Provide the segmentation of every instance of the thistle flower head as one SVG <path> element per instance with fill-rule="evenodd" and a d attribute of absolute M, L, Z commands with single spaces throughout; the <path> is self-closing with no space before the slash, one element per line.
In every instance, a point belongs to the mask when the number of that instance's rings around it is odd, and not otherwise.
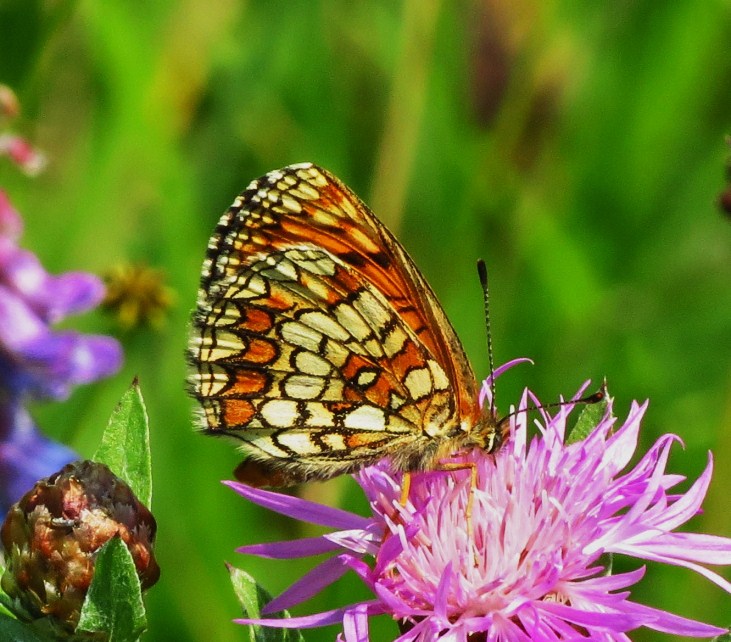
<path fill-rule="evenodd" d="M 399 642 L 456 641 L 549 641 L 587 639 L 626 642 L 628 632 L 641 627 L 684 636 L 712 637 L 726 630 L 631 601 L 631 587 L 644 576 L 644 566 L 627 573 L 608 575 L 608 553 L 692 568 L 731 594 L 731 584 L 701 564 L 731 564 L 731 539 L 702 534 L 673 532 L 698 512 L 711 478 L 712 462 L 685 493 L 668 492 L 684 479 L 665 470 L 674 435 L 662 436 L 634 467 L 627 467 L 636 449 L 639 429 L 647 404 L 633 404 L 626 422 L 617 428 L 610 410 L 586 439 L 568 445 L 565 438 L 572 404 L 564 406 L 553 416 L 542 410 L 536 437 L 529 438 L 526 411 L 531 394 L 527 392 L 511 422 L 510 438 L 495 456 L 476 451 L 459 453 L 449 461 L 449 469 L 412 474 L 408 502 L 401 504 L 402 474 L 393 471 L 386 460 L 355 475 L 369 501 L 372 513 L 366 518 L 232 482 L 227 483 L 246 498 L 284 514 L 339 529 L 320 538 L 242 547 L 241 552 L 285 559 L 330 551 L 337 553 L 275 599 L 265 609 L 269 614 L 299 603 L 352 568 L 375 595 L 371 601 L 301 618 L 240 621 L 274 626 L 307 627 L 342 622 L 346 642 L 368 641 L 367 616 L 386 612 L 401 624 Z M 473 487 L 470 480 L 474 469 L 477 481 Z"/>

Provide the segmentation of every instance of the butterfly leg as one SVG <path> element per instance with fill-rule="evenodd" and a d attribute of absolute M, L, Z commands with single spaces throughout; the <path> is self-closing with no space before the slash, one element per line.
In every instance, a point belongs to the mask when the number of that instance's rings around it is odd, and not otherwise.
<path fill-rule="evenodd" d="M 467 462 L 465 463 L 444 463 L 440 464 L 438 470 L 452 472 L 469 469 L 470 473 L 470 481 L 469 492 L 465 512 L 466 523 L 469 540 L 472 541 L 474 532 L 473 529 L 472 515 L 474 503 L 474 491 L 477 486 L 478 480 L 478 471 L 475 462 Z"/>
<path fill-rule="evenodd" d="M 474 491 L 477 486 L 478 480 L 478 471 L 475 463 L 471 462 L 467 463 L 441 463 L 436 470 L 450 472 L 454 472 L 464 470 L 470 470 L 470 485 L 465 514 L 469 539 L 473 539 L 473 529 L 472 516 L 474 501 Z M 403 473 L 400 500 L 401 506 L 406 506 L 409 497 L 411 482 L 411 473 L 407 471 Z"/>
<path fill-rule="evenodd" d="M 478 470 L 475 462 L 463 463 L 458 463 L 441 463 L 435 470 L 451 473 L 463 470 L 470 470 L 470 483 L 465 511 L 465 515 L 468 537 L 468 541 L 474 543 L 474 533 L 472 517 L 474 502 L 474 492 L 477 486 L 478 480 Z M 410 491 L 412 474 L 407 471 L 403 473 L 401 484 L 400 506 L 405 507 L 408 501 Z M 474 563 L 475 567 L 479 567 L 479 554 L 477 550 L 474 550 Z"/>
<path fill-rule="evenodd" d="M 408 501 L 411 483 L 411 473 L 407 471 L 403 473 L 402 480 L 402 485 L 400 499 L 400 504 L 405 507 Z"/>

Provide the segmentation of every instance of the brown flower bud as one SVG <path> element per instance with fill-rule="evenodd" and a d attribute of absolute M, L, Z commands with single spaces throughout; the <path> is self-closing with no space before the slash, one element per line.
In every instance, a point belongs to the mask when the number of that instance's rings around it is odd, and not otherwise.
<path fill-rule="evenodd" d="M 729 186 L 719 195 L 718 200 L 718 204 L 723 213 L 727 215 L 727 216 L 731 216 L 731 186 Z"/>
<path fill-rule="evenodd" d="M 66 630 L 73 631 L 78 623 L 81 608 L 94 573 L 95 559 L 100 548 L 111 538 L 118 535 L 127 546 L 135 563 L 142 588 L 150 588 L 159 578 L 159 569 L 152 550 L 156 528 L 155 519 L 147 508 L 139 502 L 127 484 L 113 474 L 105 465 L 89 461 L 71 463 L 49 478 L 40 481 L 17 503 L 11 507 L 0 532 L 5 552 L 7 568 L 2 577 L 2 587 L 29 620 L 53 615 Z"/>
<path fill-rule="evenodd" d="M 20 112 L 20 104 L 16 95 L 8 85 L 0 84 L 0 116 L 10 118 L 14 118 L 18 116 Z"/>

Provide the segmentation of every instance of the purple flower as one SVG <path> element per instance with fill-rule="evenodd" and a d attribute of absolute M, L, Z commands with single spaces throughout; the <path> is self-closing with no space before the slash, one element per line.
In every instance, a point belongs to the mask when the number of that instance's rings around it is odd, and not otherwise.
<path fill-rule="evenodd" d="M 4 192 L 0 189 L 0 508 L 3 512 L 39 479 L 54 472 L 77 457 L 71 450 L 47 439 L 40 434 L 22 405 L 29 398 L 49 398 L 61 400 L 69 396 L 74 385 L 93 381 L 116 372 L 121 365 L 122 351 L 116 340 L 105 336 L 84 335 L 73 331 L 56 331 L 50 326 L 70 314 L 90 309 L 98 304 L 104 296 L 104 286 L 98 278 L 90 274 L 71 272 L 56 276 L 48 274 L 34 254 L 18 247 L 17 243 L 22 231 L 22 222 Z"/>
<path fill-rule="evenodd" d="M 104 296 L 104 284 L 94 275 L 78 272 L 70 272 L 56 276 L 48 274 L 33 254 L 18 247 L 16 243 L 22 230 L 22 223 L 4 193 L 0 189 L 0 389 L 13 396 L 28 394 L 36 397 L 67 398 L 74 385 L 93 381 L 116 372 L 121 364 L 121 349 L 116 340 L 104 336 L 84 335 L 71 331 L 55 331 L 49 326 L 70 314 L 94 308 Z"/>
<path fill-rule="evenodd" d="M 670 448 L 679 437 L 663 435 L 634 467 L 627 467 L 636 449 L 639 429 L 647 404 L 633 404 L 625 424 L 615 430 L 611 407 L 594 431 L 583 441 L 566 444 L 565 435 L 573 404 L 563 405 L 554 417 L 543 410 L 537 436 L 529 439 L 526 419 L 531 393 L 526 391 L 517 414 L 511 417 L 510 437 L 497 454 L 488 456 L 479 450 L 457 454 L 449 461 L 466 466 L 464 470 L 441 470 L 412 474 L 408 502 L 400 503 L 402 474 L 394 472 L 385 460 L 354 475 L 369 500 L 372 514 L 367 518 L 299 499 L 226 481 L 235 491 L 254 502 L 288 516 L 337 529 L 321 538 L 245 546 L 238 551 L 273 558 L 294 558 L 330 552 L 336 553 L 268 604 L 264 611 L 267 615 L 302 602 L 352 569 L 375 595 L 373 600 L 314 615 L 287 619 L 242 619 L 237 622 L 277 627 L 303 628 L 342 623 L 344 641 L 368 641 L 367 616 L 387 613 L 400 623 L 398 642 L 544 641 L 575 640 L 629 641 L 626 633 L 640 627 L 683 636 L 712 637 L 727 631 L 631 601 L 630 588 L 645 575 L 644 565 L 628 573 L 607 574 L 609 553 L 688 567 L 731 594 L 731 584 L 702 564 L 731 564 L 731 538 L 674 531 L 699 512 L 711 477 L 713 460 L 685 493 L 668 492 L 685 478 L 665 471 Z M 477 485 L 471 489 L 471 468 L 477 471 Z"/>
<path fill-rule="evenodd" d="M 0 442 L 0 509 L 5 513 L 9 507 L 29 490 L 35 482 L 55 472 L 70 462 L 79 459 L 78 455 L 70 449 L 45 437 L 37 428 L 29 414 L 19 402 L 0 403 L 0 435 L 4 436 Z"/>

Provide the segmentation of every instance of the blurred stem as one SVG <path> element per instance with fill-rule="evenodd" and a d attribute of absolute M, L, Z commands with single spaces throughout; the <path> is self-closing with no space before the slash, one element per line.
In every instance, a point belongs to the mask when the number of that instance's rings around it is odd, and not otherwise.
<path fill-rule="evenodd" d="M 716 460 L 714 468 L 714 477 L 705 506 L 705 522 L 709 532 L 727 533 L 731 531 L 731 515 L 728 510 L 728 489 L 731 485 L 731 466 L 721 465 Z M 722 428 L 731 425 L 731 377 L 730 375 L 723 416 L 715 433 L 720 436 L 713 450 L 725 460 L 731 453 L 731 431 Z"/>
<path fill-rule="evenodd" d="M 389 100 L 380 148 L 378 152 L 370 202 L 375 212 L 393 230 L 398 230 L 403 213 L 407 188 L 413 164 L 427 92 L 427 83 L 440 4 L 440 0 L 406 0 L 404 4 L 403 25 L 401 36 L 401 50 L 395 65 Z"/>
<path fill-rule="evenodd" d="M 718 435 L 718 441 L 715 445 L 714 450 L 715 457 L 714 461 L 713 480 L 706 500 L 704 504 L 702 527 L 701 531 L 721 535 L 726 535 L 731 532 L 731 514 L 729 510 L 728 490 L 731 486 L 731 468 L 727 464 L 728 458 L 731 453 L 731 432 L 723 427 L 731 425 L 731 376 L 729 376 L 724 410 L 718 425 L 713 432 Z M 696 580 L 692 589 L 700 591 L 696 594 L 699 603 L 704 605 L 702 616 L 710 618 L 713 613 L 721 612 L 728 600 L 728 596 L 718 591 L 717 587 L 707 582 L 700 582 Z M 729 577 L 728 571 L 720 573 L 725 577 Z"/>

